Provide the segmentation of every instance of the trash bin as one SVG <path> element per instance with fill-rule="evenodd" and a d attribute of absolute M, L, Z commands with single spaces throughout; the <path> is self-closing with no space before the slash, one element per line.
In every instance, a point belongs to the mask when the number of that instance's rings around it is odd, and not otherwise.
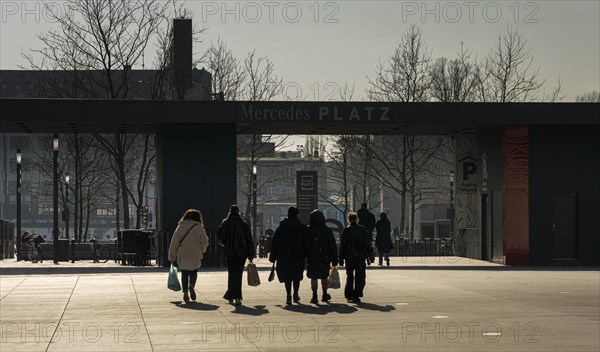
<path fill-rule="evenodd" d="M 69 261 L 70 259 L 70 250 L 69 246 L 71 241 L 68 239 L 59 239 L 58 242 L 58 249 L 59 253 L 58 258 L 59 261 Z"/>
<path fill-rule="evenodd" d="M 151 232 L 134 229 L 132 230 L 122 230 L 117 233 L 117 257 L 120 261 L 122 265 L 145 266 L 150 265 L 152 244 L 153 237 Z"/>

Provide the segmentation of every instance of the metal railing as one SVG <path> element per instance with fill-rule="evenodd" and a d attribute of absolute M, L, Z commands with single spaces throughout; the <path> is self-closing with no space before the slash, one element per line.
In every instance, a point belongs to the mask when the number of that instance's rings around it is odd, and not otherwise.
<path fill-rule="evenodd" d="M 410 239 L 402 237 L 395 238 L 394 248 L 390 254 L 394 256 L 455 256 L 456 254 L 455 239 L 451 237 L 438 238 Z"/>

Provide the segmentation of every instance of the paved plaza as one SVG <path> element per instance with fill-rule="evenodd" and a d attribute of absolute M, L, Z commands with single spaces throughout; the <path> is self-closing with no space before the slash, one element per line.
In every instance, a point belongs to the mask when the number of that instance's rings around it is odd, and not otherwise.
<path fill-rule="evenodd" d="M 365 296 L 362 304 L 346 303 L 341 290 L 330 290 L 333 297 L 331 304 L 310 305 L 310 288 L 306 277 L 301 286 L 301 305 L 284 306 L 285 292 L 282 284 L 267 281 L 270 265 L 263 259 L 257 261 L 263 283 L 257 287 L 244 286 L 244 306 L 235 308 L 222 299 L 226 282 L 226 270 L 218 268 L 201 268 L 197 285 L 198 299 L 196 303 L 182 304 L 181 294 L 166 289 L 167 271 L 162 268 L 121 267 L 115 264 L 65 263 L 56 266 L 49 262 L 37 263 L 2 261 L 0 272 L 0 351 L 357 351 L 600 351 L 600 270 L 596 267 L 509 267 L 461 258 L 428 258 L 393 259 L 391 268 L 372 266 L 368 268 Z"/>

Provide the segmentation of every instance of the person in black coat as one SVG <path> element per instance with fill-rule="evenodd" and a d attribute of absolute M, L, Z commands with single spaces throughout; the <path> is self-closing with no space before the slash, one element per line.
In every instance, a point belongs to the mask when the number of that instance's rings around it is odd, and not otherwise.
<path fill-rule="evenodd" d="M 276 230 L 272 241 L 269 261 L 276 264 L 276 271 L 279 281 L 285 284 L 286 292 L 286 304 L 291 306 L 292 302 L 291 289 L 293 284 L 294 291 L 293 298 L 294 302 L 298 303 L 301 300 L 298 294 L 300 282 L 303 278 L 303 274 L 305 262 L 304 234 L 305 226 L 299 221 L 297 208 L 290 206 L 288 210 L 288 217 L 282 221 Z"/>
<path fill-rule="evenodd" d="M 343 266 L 345 261 L 347 278 L 344 293 L 346 299 L 355 303 L 360 303 L 363 296 L 363 292 L 366 282 L 366 259 L 373 261 L 373 252 L 371 244 L 371 240 L 372 236 L 368 233 L 364 226 L 358 224 L 358 215 L 354 212 L 350 212 L 348 218 L 350 225 L 345 228 L 341 236 L 341 240 L 339 258 L 339 264 Z"/>
<path fill-rule="evenodd" d="M 376 224 L 376 220 L 374 214 L 369 211 L 367 207 L 367 203 L 362 203 L 361 205 L 361 209 L 358 210 L 357 213 L 359 220 L 359 224 L 363 226 L 364 226 L 368 233 L 368 234 L 372 236 L 373 229 L 375 228 Z"/>
<path fill-rule="evenodd" d="M 376 230 L 377 234 L 375 243 L 379 253 L 379 266 L 383 265 L 384 256 L 388 267 L 390 264 L 389 254 L 393 248 L 393 244 L 391 238 L 391 224 L 387 217 L 386 213 L 380 213 L 380 219 L 376 225 Z"/>
<path fill-rule="evenodd" d="M 338 256 L 335 238 L 332 231 L 325 223 L 325 216 L 320 210 L 314 210 L 310 215 L 310 225 L 307 230 L 305 237 L 308 262 L 307 277 L 311 279 L 312 297 L 310 303 L 317 304 L 318 279 L 321 279 L 322 293 L 322 302 L 328 302 L 332 297 L 327 293 L 328 285 L 328 278 L 330 269 L 330 265 L 338 266 Z"/>
<path fill-rule="evenodd" d="M 228 280 L 228 289 L 223 297 L 231 303 L 235 300 L 235 305 L 241 305 L 242 295 L 242 277 L 246 258 L 252 263 L 255 256 L 255 248 L 252 237 L 250 226 L 241 218 L 238 205 L 231 205 L 228 215 L 223 221 L 217 232 L 218 239 L 224 248 L 224 254 L 227 258 Z"/>

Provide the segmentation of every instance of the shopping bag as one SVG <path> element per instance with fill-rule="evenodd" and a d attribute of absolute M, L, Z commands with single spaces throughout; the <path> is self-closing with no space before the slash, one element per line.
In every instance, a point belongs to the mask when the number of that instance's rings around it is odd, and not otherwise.
<path fill-rule="evenodd" d="M 342 286 L 341 285 L 339 273 L 336 267 L 332 267 L 329 274 L 328 281 L 328 287 L 334 289 L 338 289 Z"/>
<path fill-rule="evenodd" d="M 181 287 L 178 276 L 178 271 L 176 267 L 172 264 L 171 264 L 168 277 L 168 283 L 167 287 L 171 290 L 176 291 L 180 291 Z"/>
<path fill-rule="evenodd" d="M 269 283 L 270 282 L 274 280 L 275 276 L 275 264 L 273 264 L 272 267 L 270 274 L 268 278 Z"/>
<path fill-rule="evenodd" d="M 247 266 L 247 275 L 248 285 L 251 286 L 259 286 L 261 282 L 260 283 L 260 278 L 255 264 L 251 263 L 250 262 Z"/>

